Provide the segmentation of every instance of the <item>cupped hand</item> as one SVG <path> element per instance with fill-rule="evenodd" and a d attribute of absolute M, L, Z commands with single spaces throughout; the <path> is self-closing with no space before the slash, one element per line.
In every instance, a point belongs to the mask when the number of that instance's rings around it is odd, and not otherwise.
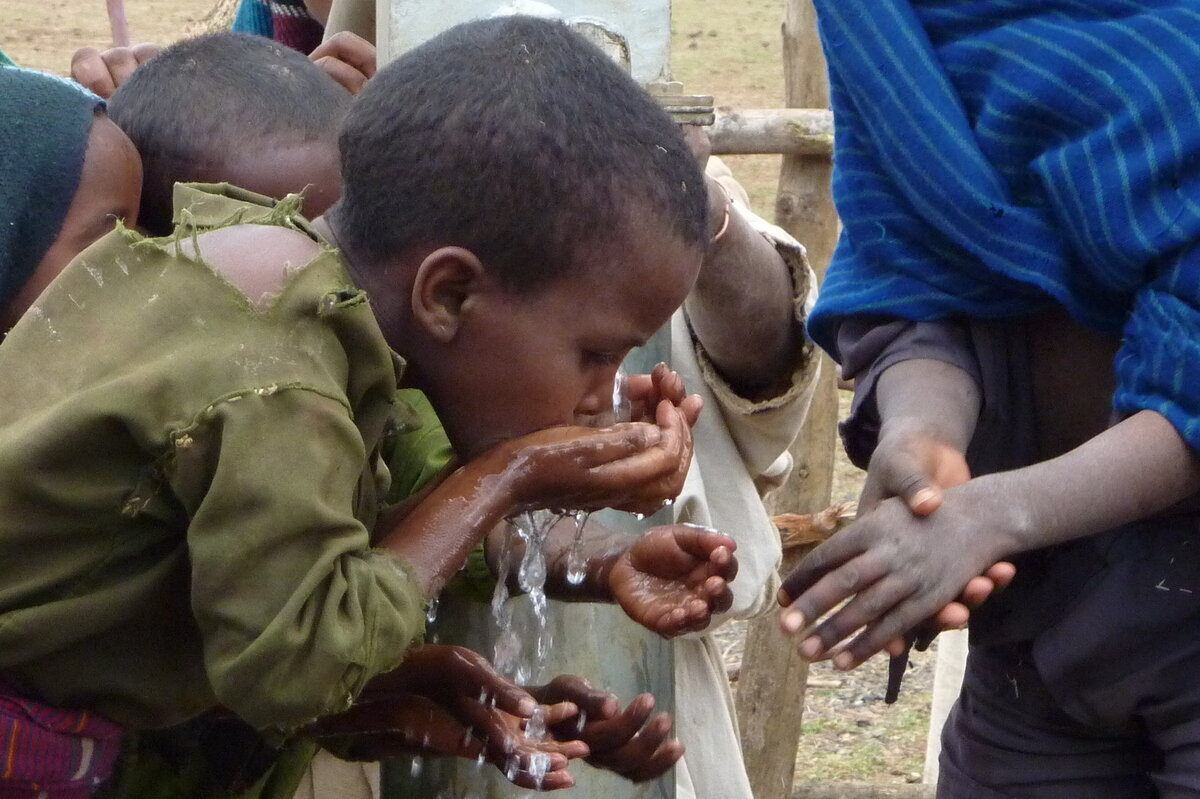
<path fill-rule="evenodd" d="M 515 483 L 515 499 L 519 509 L 554 507 L 588 510 L 609 507 L 644 514 L 652 513 L 681 492 L 691 458 L 693 446 L 691 430 L 681 409 L 664 400 L 657 408 L 656 424 L 628 423 L 599 430 L 581 427 L 562 427 L 545 430 L 516 439 L 501 445 L 510 452 L 508 470 Z"/>
<path fill-rule="evenodd" d="M 688 395 L 681 376 L 664 363 L 659 363 L 649 375 L 641 374 L 628 375 L 624 377 L 624 393 L 630 404 L 630 418 L 634 421 L 653 421 L 659 403 L 665 400 L 680 408 L 689 426 L 695 426 L 703 406 L 703 399 L 697 395 Z"/>
<path fill-rule="evenodd" d="M 580 713 L 576 719 L 552 725 L 551 730 L 555 737 L 577 738 L 587 744 L 591 751 L 586 760 L 590 765 L 611 771 L 634 782 L 642 782 L 657 778 L 671 769 L 684 754 L 684 747 L 679 741 L 669 738 L 672 722 L 670 715 L 665 713 L 653 714 L 654 698 L 649 694 L 641 694 L 622 710 L 616 695 L 593 688 L 585 679 L 571 675 L 559 677 L 547 685 L 528 689 L 542 702 L 568 702 L 579 707 Z"/>
<path fill-rule="evenodd" d="M 346 755 L 366 759 L 402 751 L 484 758 L 504 772 L 513 783 L 528 788 L 553 789 L 573 786 L 574 780 L 566 769 L 569 760 L 589 754 L 588 746 L 575 739 L 530 740 L 524 727 L 540 706 L 530 693 L 499 673 L 483 656 L 464 647 L 429 645 L 411 651 L 399 668 L 373 680 L 359 703 L 344 713 L 317 721 L 308 732 L 317 738 L 335 740 Z M 580 709 L 568 701 L 542 707 L 547 724 L 560 724 L 575 717 Z M 540 769 L 546 772 L 540 780 L 536 775 Z"/>
<path fill-rule="evenodd" d="M 914 628 L 962 594 L 972 579 L 983 573 L 1013 546 L 1013 524 L 1007 505 L 976 480 L 946 492 L 942 506 L 935 514 L 916 518 L 900 498 L 883 501 L 874 512 L 853 523 L 817 548 L 785 579 L 780 594 L 781 604 L 789 604 L 780 621 L 786 633 L 803 636 L 799 652 L 808 659 L 820 658 L 857 631 L 863 630 L 833 658 L 837 668 L 852 668 Z M 810 630 L 812 625 L 848 598 L 849 602 Z"/>
<path fill-rule="evenodd" d="M 618 558 L 609 575 L 610 589 L 614 598 L 630 618 L 653 632 L 669 637 L 704 629 L 711 623 L 713 614 L 729 610 L 733 597 L 729 584 L 737 574 L 736 541 L 708 529 L 682 524 L 652 528 Z"/>
<path fill-rule="evenodd" d="M 158 45 L 150 43 L 141 43 L 126 47 L 116 47 L 103 51 L 90 47 L 77 49 L 71 58 L 70 73 L 73 80 L 106 100 L 111 98 L 115 92 L 130 76 L 137 67 L 158 55 L 162 48 Z"/>

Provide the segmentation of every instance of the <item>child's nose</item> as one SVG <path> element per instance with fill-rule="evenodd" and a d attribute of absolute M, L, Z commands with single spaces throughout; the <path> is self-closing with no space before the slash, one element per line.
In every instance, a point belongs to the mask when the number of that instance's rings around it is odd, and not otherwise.
<path fill-rule="evenodd" d="M 594 391 L 589 391 L 581 400 L 577 406 L 576 411 L 576 415 L 587 416 L 593 416 L 601 414 L 611 410 L 612 399 L 611 394 L 605 399 L 600 392 Z"/>

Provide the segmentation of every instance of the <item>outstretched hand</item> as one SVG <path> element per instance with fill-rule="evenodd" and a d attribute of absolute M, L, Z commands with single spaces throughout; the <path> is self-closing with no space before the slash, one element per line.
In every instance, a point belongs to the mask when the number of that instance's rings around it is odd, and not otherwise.
<path fill-rule="evenodd" d="M 655 702 L 651 694 L 640 694 L 623 711 L 616 695 L 593 688 L 584 678 L 568 675 L 559 677 L 543 687 L 530 687 L 530 691 L 543 703 L 567 703 L 577 706 L 580 711 L 576 719 L 550 725 L 550 730 L 556 738 L 568 739 L 577 738 L 587 744 L 591 752 L 585 759 L 590 765 L 611 771 L 634 782 L 642 782 L 659 777 L 675 765 L 684 753 L 683 743 L 669 737 L 673 719 L 666 712 L 652 715 Z"/>
<path fill-rule="evenodd" d="M 502 771 L 511 782 L 524 788 L 548 790 L 570 787 L 575 783 L 567 768 L 570 759 L 586 756 L 590 749 L 575 736 L 531 741 L 524 728 L 539 706 L 532 694 L 501 675 L 480 655 L 463 647 L 430 645 L 414 650 L 397 670 L 374 680 L 361 702 L 346 712 L 317 721 L 307 732 L 351 759 L 373 760 L 401 753 L 444 755 L 485 759 Z M 561 725 L 575 719 L 580 707 L 568 701 L 556 701 L 541 708 L 547 725 Z"/>
<path fill-rule="evenodd" d="M 920 517 L 934 513 L 942 504 L 945 490 L 967 482 L 971 476 L 964 454 L 918 423 L 900 419 L 885 423 L 868 467 L 868 472 L 859 501 L 859 517 L 865 517 L 885 499 L 898 496 L 914 515 Z M 916 637 L 918 648 L 924 648 L 940 631 L 961 628 L 967 624 L 971 610 L 979 606 L 996 590 L 1008 585 L 1015 575 L 1015 567 L 1009 562 L 997 562 L 967 582 L 959 596 L 947 604 L 922 625 Z M 890 655 L 898 655 L 906 649 L 904 637 L 896 637 L 885 646 Z"/>
<path fill-rule="evenodd" d="M 685 633 L 702 630 L 710 624 L 713 614 L 723 612 L 731 606 L 733 597 L 729 584 L 737 574 L 736 542 L 727 536 L 693 525 L 677 524 L 653 528 L 628 548 L 615 562 L 609 576 L 610 589 L 614 598 L 630 618 L 653 632 L 668 638 Z"/>
<path fill-rule="evenodd" d="M 848 670 L 903 636 L 963 592 L 968 583 L 992 565 L 1013 543 L 1003 499 L 992 495 L 978 480 L 946 491 L 941 508 L 927 517 L 916 517 L 900 499 L 890 499 L 815 549 L 785 581 L 779 595 L 781 604 L 790 604 L 781 621 L 786 632 L 805 635 L 799 650 L 808 660 L 827 656 L 835 645 L 862 629 L 834 658 L 835 667 Z M 811 630 L 806 629 L 847 599 L 851 600 Z"/>

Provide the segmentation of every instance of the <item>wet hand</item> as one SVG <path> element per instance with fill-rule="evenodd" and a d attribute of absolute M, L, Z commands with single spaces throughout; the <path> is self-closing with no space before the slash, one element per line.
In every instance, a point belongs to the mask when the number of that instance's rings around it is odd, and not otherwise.
<path fill-rule="evenodd" d="M 76 50 L 71 59 L 70 73 L 73 80 L 106 100 L 111 98 L 116 89 L 124 83 L 138 66 L 158 55 L 162 48 L 158 45 L 149 43 L 141 43 L 126 47 L 115 47 L 102 52 L 93 47 L 86 47 Z"/>
<path fill-rule="evenodd" d="M 682 377 L 665 363 L 659 363 L 649 375 L 639 374 L 625 376 L 623 388 L 624 393 L 630 404 L 630 418 L 634 421 L 653 421 L 658 404 L 665 400 L 680 408 L 689 426 L 694 426 L 703 407 L 703 400 L 697 395 L 687 395 Z"/>
<path fill-rule="evenodd" d="M 640 694 L 622 711 L 616 695 L 595 689 L 583 678 L 568 675 L 557 678 L 548 685 L 529 689 L 542 702 L 568 702 L 577 706 L 580 712 L 577 718 L 550 726 L 556 737 L 577 738 L 587 744 L 592 753 L 585 760 L 592 766 L 609 770 L 634 782 L 642 782 L 659 777 L 675 765 L 685 752 L 680 741 L 668 738 L 673 721 L 667 713 L 653 714 L 654 698 L 649 694 Z"/>
<path fill-rule="evenodd" d="M 375 75 L 377 67 L 377 54 L 375 46 L 361 37 L 349 31 L 342 31 L 335 34 L 318 46 L 309 56 L 310 60 L 320 67 L 336 82 L 353 94 L 359 93 L 367 80 Z"/>
<path fill-rule="evenodd" d="M 618 558 L 609 575 L 609 585 L 613 597 L 632 620 L 666 638 L 701 630 L 709 625 L 713 615 L 729 609 L 733 598 L 729 583 L 737 574 L 736 542 L 731 538 L 703 528 L 681 524 L 653 528 L 631 546 Z"/>
<path fill-rule="evenodd" d="M 516 439 L 503 446 L 510 453 L 508 471 L 513 480 L 517 510 L 556 507 L 588 510 L 609 507 L 648 515 L 679 494 L 690 463 L 693 445 L 690 427 L 681 409 L 664 400 L 656 410 L 656 424 L 629 423 L 599 430 L 580 427 L 553 428 Z"/>
<path fill-rule="evenodd" d="M 788 606 L 780 622 L 786 634 L 802 636 L 799 652 L 809 660 L 828 656 L 834 646 L 862 630 L 832 658 L 839 669 L 853 668 L 921 623 L 962 593 L 970 581 L 998 560 L 1007 551 L 1015 551 L 1015 524 L 1007 505 L 977 480 L 946 492 L 941 509 L 928 517 L 915 517 L 900 499 L 888 500 L 814 550 L 784 582 L 779 601 Z M 847 598 L 851 600 L 823 621 L 812 625 Z"/>
<path fill-rule="evenodd" d="M 317 722 L 308 732 L 315 737 L 342 742 L 338 748 L 356 758 L 370 759 L 401 751 L 483 758 L 502 770 L 511 781 L 526 788 L 556 789 L 575 784 L 567 769 L 568 760 L 588 755 L 588 747 L 576 739 L 532 740 L 525 733 L 526 724 L 540 708 L 537 700 L 527 691 L 499 673 L 482 655 L 463 647 L 427 645 L 412 651 L 399 668 L 372 681 L 361 702 L 345 713 Z M 575 717 L 579 709 L 568 701 L 540 707 L 547 724 L 557 724 Z"/>

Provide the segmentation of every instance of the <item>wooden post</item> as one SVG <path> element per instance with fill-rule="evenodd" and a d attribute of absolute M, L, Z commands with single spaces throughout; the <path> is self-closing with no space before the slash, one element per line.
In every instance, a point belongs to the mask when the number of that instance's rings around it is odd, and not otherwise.
<path fill-rule="evenodd" d="M 830 157 L 833 146 L 833 125 L 831 112 L 825 109 L 788 108 L 782 109 L 736 109 L 723 107 L 716 110 L 714 123 L 708 130 L 713 155 L 736 154 L 775 154 Z"/>
<path fill-rule="evenodd" d="M 781 634 L 776 614 L 771 614 L 750 624 L 737 693 L 737 708 L 745 761 L 756 799 L 787 799 L 791 796 L 808 667 L 795 653 L 795 643 Z M 823 275 L 835 245 L 838 225 L 830 193 L 832 163 L 827 156 L 796 155 L 784 157 L 776 209 L 777 222 L 804 244 L 819 278 Z M 837 415 L 836 369 L 825 356 L 808 420 L 792 448 L 796 466 L 791 480 L 776 495 L 776 510 L 806 513 L 819 512 L 829 504 L 832 485 Z M 787 106 L 798 108 L 827 108 L 829 103 L 826 69 L 816 30 L 816 18 L 812 0 L 789 0 L 783 30 Z M 786 552 L 781 572 L 787 574 L 807 551 L 806 547 Z"/>

